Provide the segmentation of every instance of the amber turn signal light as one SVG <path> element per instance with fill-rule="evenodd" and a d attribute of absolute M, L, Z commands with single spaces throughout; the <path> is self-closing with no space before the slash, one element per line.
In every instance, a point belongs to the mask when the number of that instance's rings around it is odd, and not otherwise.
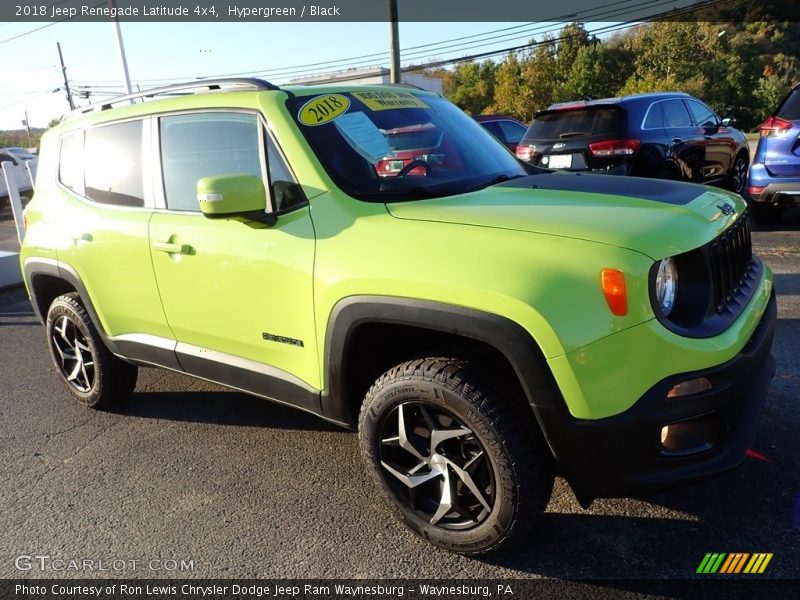
<path fill-rule="evenodd" d="M 625 316 L 628 312 L 626 287 L 624 273 L 616 269 L 612 269 L 606 268 L 601 271 L 601 286 L 608 305 L 612 313 L 617 316 Z"/>

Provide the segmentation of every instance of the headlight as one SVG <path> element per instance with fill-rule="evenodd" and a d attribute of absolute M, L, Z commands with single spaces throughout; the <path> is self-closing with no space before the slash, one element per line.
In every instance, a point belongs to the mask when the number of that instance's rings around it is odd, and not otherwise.
<path fill-rule="evenodd" d="M 668 316 L 673 309 L 677 293 L 678 277 L 676 265 L 675 261 L 671 258 L 667 258 L 660 261 L 657 272 L 655 285 L 656 295 L 656 304 L 664 316 Z"/>

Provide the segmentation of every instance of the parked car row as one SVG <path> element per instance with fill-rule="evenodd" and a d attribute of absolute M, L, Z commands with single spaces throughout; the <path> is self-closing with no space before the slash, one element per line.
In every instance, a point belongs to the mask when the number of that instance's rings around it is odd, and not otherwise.
<path fill-rule="evenodd" d="M 509 117 L 498 115 L 481 115 L 474 118 L 522 160 L 533 165 L 550 169 L 681 180 L 698 183 L 724 186 L 748 198 L 754 219 L 760 222 L 774 222 L 782 208 L 800 203 L 800 85 L 789 93 L 776 110 L 760 127 L 760 140 L 751 164 L 746 134 L 734 127 L 735 117 L 722 117 L 700 100 L 684 93 L 653 93 L 555 104 L 537 113 L 529 127 Z"/>

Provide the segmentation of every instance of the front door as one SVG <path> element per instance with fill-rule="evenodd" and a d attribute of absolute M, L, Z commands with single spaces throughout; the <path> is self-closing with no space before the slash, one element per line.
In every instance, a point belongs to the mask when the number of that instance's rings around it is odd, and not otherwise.
<path fill-rule="evenodd" d="M 716 181 L 725 177 L 728 173 L 732 164 L 737 145 L 729 128 L 722 127 L 720 119 L 710 108 L 695 100 L 686 101 L 696 125 L 702 130 L 704 136 L 706 148 L 703 181 Z"/>
<path fill-rule="evenodd" d="M 662 102 L 664 125 L 669 147 L 669 153 L 680 167 L 684 179 L 696 182 L 704 182 L 705 153 L 706 149 L 704 136 L 702 130 L 695 126 L 686 106 L 682 99 L 670 99 Z"/>
<path fill-rule="evenodd" d="M 177 342 L 177 356 L 186 372 L 271 397 L 261 386 L 273 383 L 279 387 L 287 382 L 319 390 L 320 383 L 313 314 L 312 276 L 315 240 L 308 203 L 294 196 L 293 206 L 276 206 L 275 186 L 293 182 L 292 174 L 258 116 L 252 112 L 199 112 L 159 117 L 157 125 L 163 184 L 163 210 L 156 212 L 150 222 L 150 241 L 153 264 L 167 320 Z M 232 220 L 206 218 L 200 211 L 196 195 L 196 182 L 204 176 L 246 174 L 262 177 L 269 195 L 268 206 L 281 209 L 281 216 L 273 227 L 250 225 Z"/>

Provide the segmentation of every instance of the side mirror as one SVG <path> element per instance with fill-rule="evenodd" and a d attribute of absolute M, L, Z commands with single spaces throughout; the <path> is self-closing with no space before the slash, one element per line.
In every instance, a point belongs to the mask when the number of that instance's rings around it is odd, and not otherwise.
<path fill-rule="evenodd" d="M 736 118 L 734 117 L 727 117 L 722 119 L 721 123 L 723 127 L 731 127 L 735 125 L 736 123 Z"/>
<path fill-rule="evenodd" d="M 249 175 L 221 175 L 206 177 L 199 179 L 196 186 L 197 196 L 202 213 L 208 218 L 215 219 L 233 219 L 241 221 L 256 221 L 270 225 L 274 225 L 278 219 L 274 214 L 266 213 L 266 190 L 260 177 Z"/>

